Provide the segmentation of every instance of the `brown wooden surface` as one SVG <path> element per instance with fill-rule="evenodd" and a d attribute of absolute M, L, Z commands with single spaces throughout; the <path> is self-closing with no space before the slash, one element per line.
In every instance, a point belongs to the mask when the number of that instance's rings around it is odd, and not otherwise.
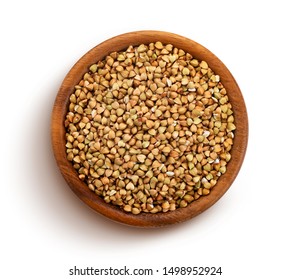
<path fill-rule="evenodd" d="M 246 108 L 241 92 L 235 80 L 230 72 L 222 62 L 217 57 L 204 47 L 197 43 L 187 38 L 171 33 L 156 31 L 140 31 L 120 35 L 105 41 L 92 49 L 87 53 L 74 65 L 65 78 L 56 97 L 52 113 L 51 124 L 51 136 L 53 149 L 56 161 L 63 176 L 70 187 L 78 197 L 94 210 L 113 220 L 130 225 L 142 227 L 158 227 L 185 221 L 199 214 L 214 204 L 229 188 L 238 174 L 244 158 L 247 146 L 248 134 L 248 122 Z M 90 65 L 104 58 L 104 56 L 113 51 L 120 51 L 125 49 L 130 45 L 148 44 L 155 41 L 160 41 L 165 44 L 169 43 L 188 52 L 199 60 L 205 60 L 213 71 L 221 76 L 221 81 L 227 90 L 230 101 L 233 106 L 236 127 L 233 147 L 231 152 L 232 158 L 228 164 L 226 173 L 221 176 L 217 183 L 208 196 L 202 197 L 195 201 L 185 208 L 181 208 L 170 212 L 164 213 L 150 214 L 146 213 L 135 215 L 123 212 L 121 209 L 106 203 L 88 188 L 83 182 L 79 180 L 77 173 L 66 158 L 64 120 L 68 107 L 70 94 L 74 92 L 74 87 L 82 78 L 83 74 L 87 72 Z"/>

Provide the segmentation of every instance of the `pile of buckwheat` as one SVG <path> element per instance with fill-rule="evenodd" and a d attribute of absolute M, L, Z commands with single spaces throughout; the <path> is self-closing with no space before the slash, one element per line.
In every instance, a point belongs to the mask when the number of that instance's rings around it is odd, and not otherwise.
<path fill-rule="evenodd" d="M 91 66 L 70 97 L 70 102 L 65 122 L 67 159 L 71 161 L 79 176 L 89 188 L 108 203 L 118 206 L 127 212 L 138 214 L 142 212 L 153 213 L 172 211 L 180 207 L 185 207 L 202 196 L 208 195 L 221 175 L 225 173 L 227 164 L 231 157 L 230 151 L 233 144 L 235 126 L 232 108 L 226 90 L 220 81 L 220 76 L 213 72 L 205 61 L 199 61 L 183 51 L 170 44 L 163 45 L 160 41 L 147 45 L 131 46 L 125 51 L 111 53 L 102 60 Z"/>

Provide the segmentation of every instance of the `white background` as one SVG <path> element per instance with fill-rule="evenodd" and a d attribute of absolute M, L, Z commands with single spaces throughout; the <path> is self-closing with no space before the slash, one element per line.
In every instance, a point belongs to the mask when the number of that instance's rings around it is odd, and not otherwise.
<path fill-rule="evenodd" d="M 82 268 L 93 266 L 97 268 L 119 267 L 160 269 L 160 273 L 150 277 L 122 277 L 133 279 L 290 279 L 290 258 L 291 244 L 290 215 L 291 205 L 290 154 L 291 60 L 290 26 L 291 22 L 289 1 L 154 1 L 150 0 L 124 1 L 1 1 L 0 8 L 0 78 L 1 182 L 0 279 L 120 279 L 107 277 L 69 276 L 69 269 L 75 266 Z M 166 228 L 152 229 L 139 229 L 117 224 L 93 212 L 74 195 L 64 181 L 54 161 L 50 140 L 50 116 L 55 96 L 65 75 L 77 60 L 92 47 L 113 36 L 130 31 L 147 29 L 168 31 L 191 38 L 208 48 L 224 62 L 237 80 L 245 99 L 248 111 L 250 128 L 249 143 L 245 161 L 237 178 L 225 196 L 210 209 L 191 221 Z M 179 277 L 161 276 L 163 266 L 222 266 L 223 276 Z"/>

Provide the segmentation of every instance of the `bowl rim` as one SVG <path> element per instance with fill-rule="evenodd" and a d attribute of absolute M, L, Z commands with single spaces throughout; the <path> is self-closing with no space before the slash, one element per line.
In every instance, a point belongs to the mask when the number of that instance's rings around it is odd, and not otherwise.
<path fill-rule="evenodd" d="M 247 112 L 243 96 L 237 83 L 231 73 L 221 60 L 206 48 L 200 44 L 186 37 L 169 32 L 152 30 L 143 30 L 130 32 L 115 36 L 101 43 L 94 47 L 82 56 L 73 66 L 65 77 L 56 96 L 51 116 L 51 140 L 54 156 L 61 173 L 67 183 L 75 194 L 85 203 L 94 210 L 106 217 L 117 222 L 133 226 L 144 227 L 156 227 L 179 223 L 190 219 L 198 215 L 213 205 L 222 197 L 232 184 L 240 170 L 246 153 L 248 138 L 248 119 Z M 136 215 L 125 212 L 118 207 L 107 203 L 88 188 L 88 186 L 78 178 L 78 174 L 66 157 L 64 119 L 68 109 L 70 94 L 74 91 L 74 87 L 82 78 L 87 71 L 89 66 L 104 58 L 108 54 L 114 51 L 120 51 L 125 49 L 130 45 L 148 44 L 155 41 L 160 41 L 164 44 L 169 43 L 188 52 L 200 61 L 205 60 L 213 71 L 220 76 L 222 82 L 227 91 L 229 99 L 233 107 L 236 127 L 233 145 L 231 152 L 232 158 L 228 163 L 226 173 L 221 176 L 209 195 L 201 197 L 184 208 L 179 208 L 174 211 L 164 212 L 154 214 L 148 213 L 143 213 Z"/>

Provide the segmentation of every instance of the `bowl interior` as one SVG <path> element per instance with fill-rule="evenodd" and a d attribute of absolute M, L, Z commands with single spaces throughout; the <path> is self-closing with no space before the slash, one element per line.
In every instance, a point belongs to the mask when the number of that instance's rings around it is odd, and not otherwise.
<path fill-rule="evenodd" d="M 238 173 L 242 164 L 246 151 L 248 135 L 248 122 L 246 109 L 243 97 L 239 88 L 235 80 L 230 72 L 222 62 L 212 53 L 204 47 L 197 43 L 187 38 L 171 33 L 156 31 L 139 31 L 120 35 L 112 38 L 98 45 L 85 54 L 72 68 L 65 78 L 56 97 L 52 113 L 51 130 L 52 145 L 56 161 L 63 176 L 70 187 L 78 197 L 94 210 L 113 220 L 130 225 L 144 227 L 154 227 L 167 225 L 185 221 L 199 214 L 214 204 L 227 190 L 231 185 Z M 169 43 L 191 54 L 198 60 L 205 60 L 209 66 L 215 73 L 220 75 L 221 81 L 228 92 L 228 96 L 233 108 L 236 127 L 234 141 L 231 152 L 232 158 L 228 163 L 226 173 L 221 176 L 217 183 L 208 196 L 203 196 L 186 207 L 164 213 L 149 214 L 145 213 L 135 215 L 123 212 L 120 208 L 107 203 L 88 188 L 86 184 L 79 179 L 76 171 L 66 157 L 66 143 L 64 122 L 69 103 L 69 97 L 74 91 L 74 86 L 79 83 L 83 76 L 88 70 L 89 66 L 104 58 L 105 56 L 114 51 L 121 51 L 125 49 L 130 45 L 148 44 L 156 41 L 160 41 L 165 44 Z"/>

